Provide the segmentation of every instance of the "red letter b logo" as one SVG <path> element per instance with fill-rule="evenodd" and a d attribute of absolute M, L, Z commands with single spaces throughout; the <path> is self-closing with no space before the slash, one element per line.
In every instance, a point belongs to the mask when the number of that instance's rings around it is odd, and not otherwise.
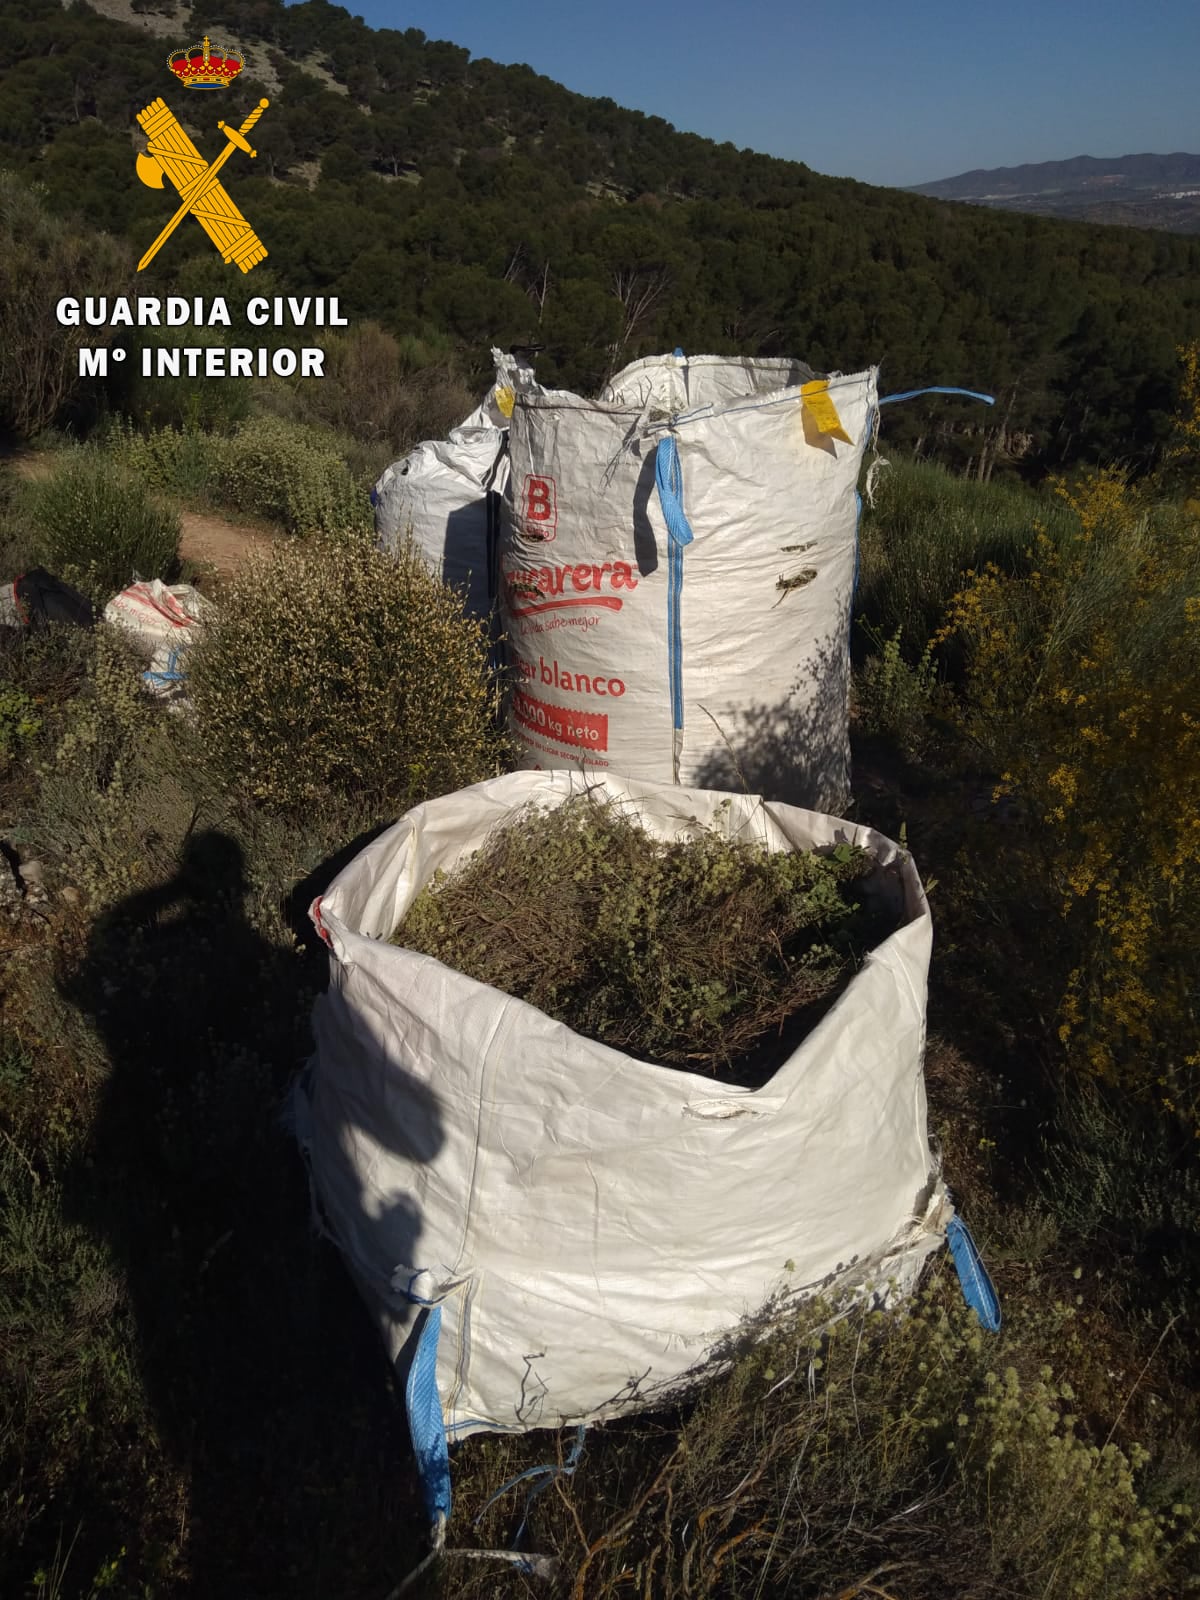
<path fill-rule="evenodd" d="M 533 536 L 549 539 L 554 537 L 557 521 L 556 488 L 554 479 L 527 474 L 525 486 L 525 521 L 529 526 L 527 531 Z"/>

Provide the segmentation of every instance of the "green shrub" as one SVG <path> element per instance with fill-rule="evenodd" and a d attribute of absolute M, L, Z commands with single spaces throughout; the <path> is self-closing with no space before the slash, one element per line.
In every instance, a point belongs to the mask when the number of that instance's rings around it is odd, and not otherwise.
<path fill-rule="evenodd" d="M 18 1037 L 0 1028 L 0 1106 L 4 1106 L 6 1099 L 19 1097 L 32 1075 L 33 1067 L 29 1053 Z"/>
<path fill-rule="evenodd" d="M 40 556 L 36 538 L 31 531 L 27 515 L 23 510 L 23 483 L 7 464 L 0 463 L 0 571 L 5 581 L 10 581 L 17 575 L 39 564 Z"/>
<path fill-rule="evenodd" d="M 212 491 L 224 506 L 277 522 L 295 534 L 370 532 L 373 525 L 368 483 L 356 477 L 327 432 L 268 415 L 249 419 L 229 438 L 211 441 L 216 464 Z"/>
<path fill-rule="evenodd" d="M 140 432 L 127 423 L 109 429 L 106 447 L 132 472 L 154 489 L 189 501 L 277 522 L 299 536 L 321 531 L 371 532 L 370 487 L 394 453 L 393 449 L 269 415 L 254 418 L 229 437 L 189 424 L 181 429 L 166 427 Z"/>
<path fill-rule="evenodd" d="M 40 185 L 29 185 L 13 172 L 0 170 L 0 428 L 10 428 L 27 439 L 48 426 L 85 392 L 95 394 L 96 382 L 78 378 L 79 348 L 107 344 L 111 334 L 99 328 L 61 326 L 55 312 L 62 295 L 103 295 L 120 293 L 132 268 L 131 253 L 124 242 L 53 216 L 46 204 L 47 192 Z"/>
<path fill-rule="evenodd" d="M 1152 1302 L 1158 1314 L 1180 1316 L 1193 1326 L 1200 1325 L 1200 1167 L 1193 1140 L 1163 1119 L 1091 1081 L 1074 1084 L 1063 1097 L 1059 1124 L 1046 1142 L 1044 1193 L 1062 1230 L 1077 1242 L 1104 1240 L 1113 1254 L 1110 1275 L 1129 1298 Z"/>
<path fill-rule="evenodd" d="M 919 755 L 929 743 L 929 718 L 940 698 L 937 668 L 932 658 L 932 648 L 928 644 L 915 664 L 909 665 L 901 651 L 903 628 L 898 626 L 890 638 L 885 639 L 867 623 L 861 622 L 864 632 L 875 652 L 867 657 L 856 677 L 856 704 L 859 723 L 866 733 L 891 738 L 906 755 Z"/>
<path fill-rule="evenodd" d="M 856 607 L 887 637 L 900 628 L 918 651 L 937 629 L 967 570 L 992 560 L 1008 573 L 1027 569 L 1026 553 L 1033 543 L 1035 522 L 1041 521 L 1053 537 L 1069 520 L 1059 506 L 1017 485 L 979 483 L 958 478 L 933 465 L 897 460 L 879 475 L 873 506 L 864 507 L 861 528 L 861 565 Z"/>
<path fill-rule="evenodd" d="M 144 1395 L 138 1380 L 130 1313 L 117 1262 L 91 1229 L 69 1215 L 63 1185 L 39 1171 L 7 1140 L 0 1148 L 0 1322 L 5 1335 L 0 1352 L 0 1515 L 5 1533 L 5 1555 L 10 1561 L 25 1541 L 36 1541 L 43 1522 L 56 1523 L 64 1484 L 87 1472 L 129 1470 L 128 1446 L 118 1443 L 132 1428 L 149 1431 Z M 45 1570 L 29 1562 L 19 1591 L 40 1597 L 99 1594 L 101 1583 L 89 1584 L 85 1571 L 70 1572 L 78 1526 L 60 1530 L 58 1555 Z"/>
<path fill-rule="evenodd" d="M 26 484 L 22 500 L 47 565 L 56 574 L 107 597 L 136 579 L 171 578 L 178 567 L 179 518 L 156 504 L 144 484 L 129 476 L 117 461 L 93 448 L 64 451 L 47 477 Z"/>
<path fill-rule="evenodd" d="M 831 854 L 767 849 L 711 831 L 670 844 L 655 839 L 621 806 L 582 795 L 548 810 L 534 807 L 491 836 L 455 874 L 436 879 L 419 894 L 392 938 L 535 1006 L 586 1036 L 652 1061 L 759 1082 L 773 1070 L 781 1048 L 792 1049 L 850 979 L 860 958 L 895 925 L 861 893 L 873 861 L 865 851 L 844 844 Z"/>
<path fill-rule="evenodd" d="M 38 811 L 31 827 L 38 852 L 65 863 L 66 873 L 93 903 L 106 902 L 141 886 L 164 861 L 191 816 L 191 804 L 172 768 L 165 711 L 148 699 L 141 688 L 140 663 L 121 634 L 100 626 L 87 639 L 86 674 L 78 692 L 65 706 L 56 743 L 41 768 Z"/>
<path fill-rule="evenodd" d="M 110 453 L 145 485 L 162 493 L 275 522 L 298 536 L 321 532 L 371 532 L 370 487 L 393 451 L 271 414 L 253 417 L 228 435 L 207 431 L 195 424 L 139 430 L 127 422 L 114 424 L 107 432 L 106 446 Z"/>
<path fill-rule="evenodd" d="M 0 682 L 6 691 L 24 696 L 29 703 L 21 714 L 37 716 L 41 735 L 53 737 L 65 710 L 84 682 L 93 638 L 89 631 L 69 625 L 53 625 L 43 629 L 0 630 Z M 14 709 L 20 709 L 21 702 L 14 702 Z"/>
<path fill-rule="evenodd" d="M 453 356 L 425 349 L 412 337 L 400 341 L 369 320 L 344 332 L 328 330 L 318 336 L 325 353 L 324 376 L 320 382 L 295 378 L 279 381 L 272 393 L 272 408 L 298 420 L 319 423 L 358 440 L 386 445 L 389 460 L 421 438 L 441 437 L 474 409 L 480 396 L 466 382 Z"/>
<path fill-rule="evenodd" d="M 128 422 L 117 419 L 106 432 L 105 449 L 130 473 L 152 490 L 198 503 L 218 500 L 220 496 L 219 440 L 197 427 L 158 427 L 141 431 Z"/>
<path fill-rule="evenodd" d="M 423 798 L 470 784 L 494 772 L 498 748 L 493 716 L 493 693 L 485 675 L 486 629 L 465 617 L 461 598 L 435 580 L 411 551 L 394 560 L 357 539 L 329 537 L 249 562 L 227 590 L 218 619 L 194 649 L 189 672 L 198 730 L 214 769 L 255 802 L 286 813 L 329 802 L 331 796 L 349 796 L 381 815 Z"/>
<path fill-rule="evenodd" d="M 35 703 L 28 694 L 10 684 L 0 684 L 0 763 L 11 761 L 36 737 L 42 727 Z"/>
<path fill-rule="evenodd" d="M 179 328 L 146 328 L 135 331 L 128 359 L 110 383 L 110 403 L 146 428 L 202 429 L 207 432 L 227 433 L 250 414 L 252 399 L 252 380 L 187 375 L 186 365 L 181 367 L 181 376 L 146 377 L 141 374 L 142 352 L 149 352 L 153 371 L 157 363 L 157 349 L 177 347 L 181 342 Z M 188 328 L 186 344 L 201 348 L 231 348 L 246 341 L 236 330 L 219 326 Z"/>

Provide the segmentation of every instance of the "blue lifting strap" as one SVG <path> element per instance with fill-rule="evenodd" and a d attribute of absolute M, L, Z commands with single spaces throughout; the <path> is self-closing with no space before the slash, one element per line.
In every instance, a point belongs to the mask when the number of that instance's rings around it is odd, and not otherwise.
<path fill-rule="evenodd" d="M 435 1305 L 425 1308 L 413 1360 L 406 1383 L 405 1396 L 408 1423 L 425 1502 L 431 1524 L 448 1523 L 451 1511 L 451 1481 L 447 1441 L 436 1376 L 438 1345 L 441 1326 L 441 1306 Z"/>
<path fill-rule="evenodd" d="M 692 542 L 693 534 L 683 508 L 682 475 L 676 439 L 668 434 L 658 443 L 655 464 L 657 490 L 669 536 L 667 610 L 670 687 L 674 728 L 679 731 L 683 726 L 681 611 L 684 548 Z"/>
<path fill-rule="evenodd" d="M 904 401 L 924 395 L 934 394 L 954 395 L 973 399 L 993 406 L 995 402 L 994 396 L 957 387 L 935 386 L 897 393 L 882 397 L 878 401 L 879 406 Z"/>
<path fill-rule="evenodd" d="M 998 1297 L 972 1236 L 960 1217 L 954 1215 L 947 1227 L 947 1239 L 965 1301 L 976 1313 L 982 1326 L 989 1332 L 998 1332 L 1002 1323 Z"/>

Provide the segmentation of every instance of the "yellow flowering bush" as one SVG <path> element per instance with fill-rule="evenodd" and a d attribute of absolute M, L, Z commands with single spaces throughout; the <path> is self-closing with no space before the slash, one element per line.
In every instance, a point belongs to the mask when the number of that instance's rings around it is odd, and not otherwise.
<path fill-rule="evenodd" d="M 1025 802 L 1025 862 L 1040 878 L 1058 915 L 1071 969 L 1059 1001 L 1058 1031 L 1074 1065 L 1128 1088 L 1153 1092 L 1167 1109 L 1196 1117 L 1200 1109 L 1200 1041 L 1191 990 L 1200 965 L 1200 519 L 1192 509 L 1156 500 L 1154 487 L 1138 490 L 1111 468 L 1056 490 L 1073 514 L 1069 529 L 1054 540 L 1037 529 L 1029 574 L 1011 577 L 992 567 L 968 573 L 938 640 L 957 635 L 967 650 L 967 674 L 958 720 L 1000 780 L 997 788 Z"/>

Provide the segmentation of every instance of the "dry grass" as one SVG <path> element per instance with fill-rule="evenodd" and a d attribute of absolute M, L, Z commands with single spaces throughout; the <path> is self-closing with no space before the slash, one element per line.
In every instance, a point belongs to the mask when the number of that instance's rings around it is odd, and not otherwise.
<path fill-rule="evenodd" d="M 592 1433 L 576 1471 L 562 1475 L 529 1507 L 532 1548 L 559 1558 L 555 1600 L 687 1600 L 792 1596 L 799 1600 L 848 1600 L 869 1595 L 901 1600 L 1140 1600 L 1183 1593 L 1195 1550 L 1195 1515 L 1180 1482 L 1149 1468 L 1145 1451 L 1108 1417 L 1088 1417 L 1073 1379 L 1089 1359 L 1088 1310 L 1029 1272 L 999 1336 L 983 1334 L 944 1261 L 909 1306 L 889 1313 L 862 1303 L 840 1319 L 831 1303 L 813 1302 L 770 1338 L 747 1351 L 679 1416 L 626 1423 Z M 528 1485 L 479 1510 L 486 1491 L 535 1462 L 563 1462 L 565 1438 L 471 1441 L 456 1468 L 459 1527 L 479 1517 L 474 1542 L 504 1544 L 522 1512 Z M 480 1596 L 497 1592 L 495 1569 L 476 1574 L 450 1554 L 444 1567 L 444 1594 Z M 1110 1417 L 1148 1382 L 1160 1353 L 1154 1350 L 1109 1386 Z"/>

